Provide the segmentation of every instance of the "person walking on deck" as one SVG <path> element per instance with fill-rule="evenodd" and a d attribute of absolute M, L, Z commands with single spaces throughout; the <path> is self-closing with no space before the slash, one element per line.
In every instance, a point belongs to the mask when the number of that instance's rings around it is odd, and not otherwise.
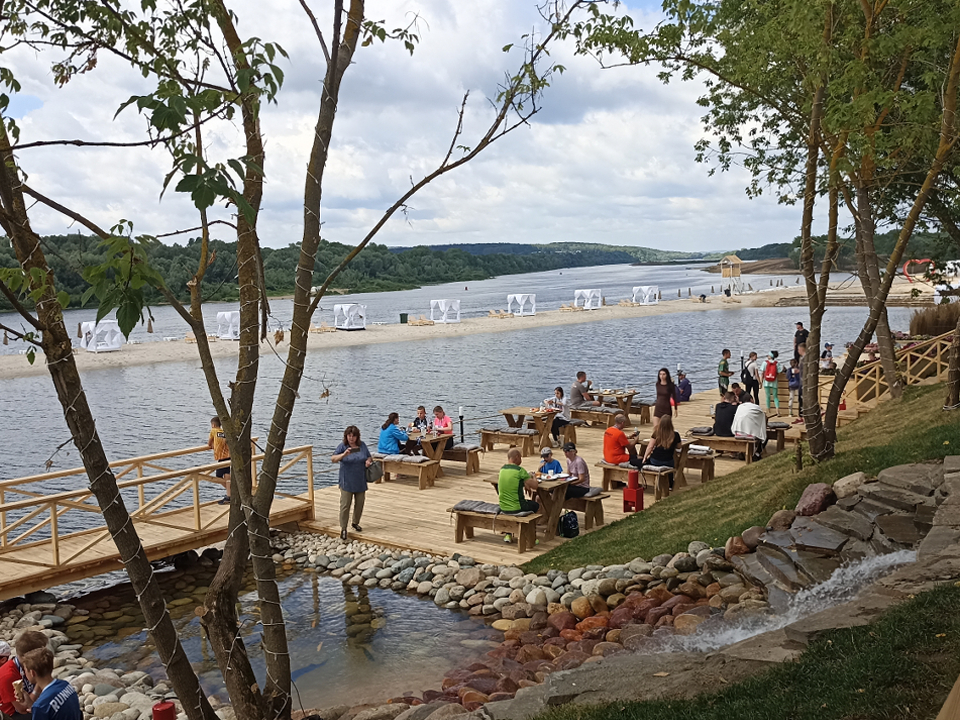
<path fill-rule="evenodd" d="M 363 532 L 360 523 L 367 489 L 366 468 L 372 464 L 372 457 L 367 447 L 360 439 L 360 431 L 354 424 L 345 429 L 343 439 L 331 457 L 331 461 L 340 464 L 338 482 L 340 490 L 340 499 L 339 518 L 341 530 L 340 537 L 344 542 L 348 539 L 347 526 L 350 515 L 351 504 L 353 508 L 353 517 L 352 528 L 357 532 Z"/>
<path fill-rule="evenodd" d="M 730 377 L 734 374 L 729 368 L 729 360 L 731 353 L 729 349 L 723 349 L 721 359 L 718 365 L 718 383 L 721 399 L 728 392 L 730 384 Z"/>
<path fill-rule="evenodd" d="M 676 388 L 669 371 L 665 366 L 658 371 L 658 377 L 656 385 L 656 398 L 654 407 L 653 422 L 653 430 L 655 431 L 662 417 L 666 416 L 671 417 L 671 407 L 674 415 L 678 415 L 678 404 L 676 400 Z"/>
<path fill-rule="evenodd" d="M 780 411 L 778 391 L 778 378 L 781 369 L 778 360 L 778 352 L 772 349 L 766 360 L 763 372 L 763 382 L 766 399 L 766 409 L 769 414 L 772 396 L 774 405 L 776 409 L 776 415 L 780 416 Z"/>
<path fill-rule="evenodd" d="M 215 460 L 218 462 L 230 461 L 230 452 L 219 417 L 214 416 L 210 421 L 211 429 L 208 438 L 208 448 L 213 450 Z M 222 505 L 229 504 L 231 500 L 230 489 L 230 474 L 231 468 L 229 464 L 228 466 L 216 469 L 215 476 L 221 480 L 224 486 L 225 491 L 225 495 L 218 503 Z"/>

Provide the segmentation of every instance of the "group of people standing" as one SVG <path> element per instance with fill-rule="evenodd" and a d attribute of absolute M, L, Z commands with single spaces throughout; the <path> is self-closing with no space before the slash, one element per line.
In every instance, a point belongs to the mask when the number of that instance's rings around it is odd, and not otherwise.
<path fill-rule="evenodd" d="M 760 389 L 763 388 L 767 414 L 773 409 L 776 415 L 780 415 L 779 381 L 782 374 L 786 375 L 789 394 L 787 413 L 793 416 L 795 407 L 798 417 L 800 412 L 802 387 L 800 359 L 791 358 L 787 364 L 780 362 L 779 351 L 771 350 L 762 361 L 756 352 L 750 352 L 740 371 L 740 382 L 731 382 L 734 373 L 730 368 L 731 351 L 723 348 L 717 372 L 721 400 L 731 391 L 740 402 L 744 396 L 751 398 L 754 404 L 760 405 Z"/>

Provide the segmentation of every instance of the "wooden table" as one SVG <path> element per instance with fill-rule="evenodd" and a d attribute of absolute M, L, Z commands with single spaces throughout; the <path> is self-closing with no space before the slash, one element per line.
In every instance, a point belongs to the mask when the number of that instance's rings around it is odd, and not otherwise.
<path fill-rule="evenodd" d="M 776 436 L 776 449 L 778 452 L 784 450 L 785 446 L 785 435 L 787 428 L 772 428 L 768 426 L 767 429 L 768 440 L 772 434 Z"/>
<path fill-rule="evenodd" d="M 688 449 L 691 444 L 694 444 L 694 439 L 689 439 L 681 438 L 681 444 L 675 451 L 675 474 L 674 483 L 676 488 L 686 487 L 687 485 L 684 472 L 688 455 Z M 641 457 L 645 451 L 649 440 L 645 439 L 637 442 L 639 456 Z"/>
<path fill-rule="evenodd" d="M 592 392 L 601 402 L 605 398 L 612 398 L 616 403 L 618 408 L 625 416 L 629 423 L 632 406 L 632 401 L 636 394 L 636 390 L 629 392 L 625 391 L 597 390 Z M 641 416 L 641 424 L 644 422 L 650 423 L 648 408 L 646 421 Z"/>
<path fill-rule="evenodd" d="M 540 506 L 540 512 L 543 522 L 544 540 L 549 541 L 556 537 L 557 529 L 565 498 L 567 486 L 573 482 L 573 478 L 563 474 L 552 479 L 538 480 L 537 496 Z M 493 485 L 498 485 L 498 477 L 491 477 L 486 481 Z M 534 477 L 539 477 L 539 473 L 533 473 Z"/>
<path fill-rule="evenodd" d="M 424 455 L 433 460 L 440 461 L 446 445 L 447 440 L 454 436 L 451 434 L 445 434 L 429 433 L 423 434 L 418 431 L 410 431 L 407 436 L 412 439 L 419 439 L 422 450 Z M 445 476 L 441 464 L 437 468 L 436 477 L 440 477 Z"/>
<path fill-rule="evenodd" d="M 511 427 L 524 428 L 526 417 L 530 416 L 537 434 L 537 444 L 535 451 L 547 447 L 552 447 L 551 438 L 551 432 L 553 420 L 556 415 L 556 411 L 545 411 L 535 410 L 530 407 L 514 407 L 499 411 L 504 415 L 507 424 Z"/>

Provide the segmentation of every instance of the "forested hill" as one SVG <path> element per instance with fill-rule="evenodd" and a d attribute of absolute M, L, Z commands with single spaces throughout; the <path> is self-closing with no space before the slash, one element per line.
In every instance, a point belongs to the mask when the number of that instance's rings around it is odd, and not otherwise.
<path fill-rule="evenodd" d="M 399 249 L 377 244 L 370 244 L 335 281 L 334 286 L 354 292 L 397 290 L 442 283 L 476 281 L 496 276 L 574 267 L 642 262 L 663 262 L 700 259 L 700 254 L 670 252 L 644 248 L 581 243 L 558 243 L 546 245 L 516 245 L 500 243 L 489 245 L 442 246 Z M 65 290 L 71 297 L 71 307 L 77 307 L 88 285 L 82 276 L 82 267 L 100 264 L 104 258 L 98 239 L 88 236 L 70 235 L 43 237 L 43 245 L 60 290 Z M 149 252 L 150 262 L 166 279 L 168 285 L 183 301 L 188 299 L 187 283 L 196 271 L 201 244 L 196 238 L 183 245 L 154 245 Z M 211 241 L 217 257 L 206 273 L 204 283 L 206 299 L 227 300 L 237 299 L 235 243 Z M 299 253 L 298 247 L 292 244 L 284 248 L 264 248 L 264 271 L 268 292 L 272 295 L 292 294 L 294 273 Z M 322 241 L 318 253 L 313 285 L 318 285 L 352 248 L 345 245 Z M 0 237 L 0 267 L 17 267 L 15 257 L 7 239 Z M 155 292 L 149 301 L 158 305 L 162 298 Z M 10 309 L 4 299 L 0 298 L 0 308 Z"/>

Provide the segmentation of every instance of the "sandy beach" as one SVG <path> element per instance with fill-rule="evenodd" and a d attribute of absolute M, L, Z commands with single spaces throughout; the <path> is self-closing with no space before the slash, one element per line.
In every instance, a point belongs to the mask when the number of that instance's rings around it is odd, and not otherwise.
<path fill-rule="evenodd" d="M 803 288 L 776 288 L 745 294 L 730 300 L 715 295 L 704 303 L 685 298 L 653 305 L 630 307 L 613 304 L 589 311 L 563 312 L 556 310 L 539 312 L 534 316 L 502 319 L 487 317 L 464 319 L 460 324 L 440 324 L 421 326 L 395 324 L 371 325 L 364 331 L 343 331 L 309 334 L 308 349 L 313 350 L 370 344 L 416 341 L 438 338 L 504 332 L 527 329 L 688 312 L 706 312 L 723 309 L 774 307 L 782 300 L 804 298 Z M 181 340 L 127 344 L 120 351 L 107 353 L 76 352 L 77 364 L 81 372 L 166 362 L 199 362 L 196 345 Z M 31 366 L 23 355 L 0 356 L 0 380 L 47 374 L 42 355 Z M 236 356 L 238 343 L 229 341 L 210 343 L 214 358 Z M 857 284 L 831 293 L 832 297 L 864 297 Z M 913 286 L 898 277 L 890 294 L 903 297 Z M 287 343 L 281 343 L 276 350 L 285 358 Z M 260 351 L 265 356 L 272 353 L 265 345 Z M 919 286 L 923 294 L 931 294 L 930 288 Z"/>

